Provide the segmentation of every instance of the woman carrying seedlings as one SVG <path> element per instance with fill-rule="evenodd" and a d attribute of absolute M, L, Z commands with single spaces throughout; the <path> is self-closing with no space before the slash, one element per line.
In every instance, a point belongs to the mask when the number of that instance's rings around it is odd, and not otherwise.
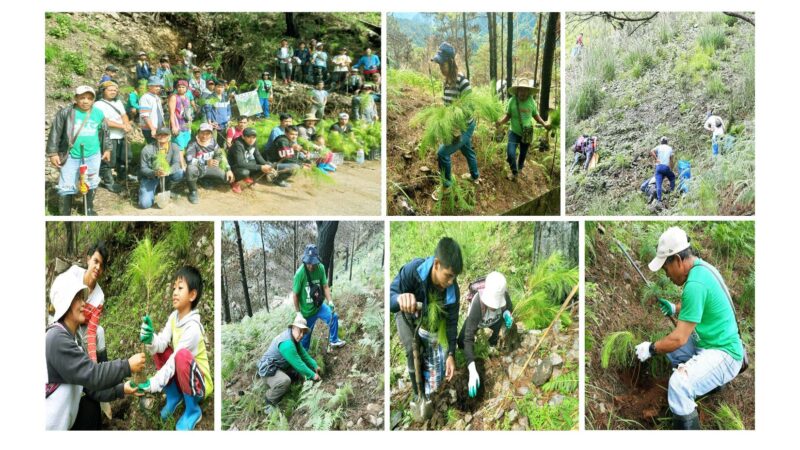
<path fill-rule="evenodd" d="M 185 163 L 182 158 L 180 149 L 176 143 L 170 141 L 171 133 L 170 128 L 162 127 L 156 131 L 156 142 L 145 146 L 141 152 L 139 200 L 139 207 L 145 210 L 153 206 L 156 190 L 160 183 L 162 177 L 165 178 L 165 191 L 169 191 L 171 184 L 183 180 Z"/>
<path fill-rule="evenodd" d="M 526 156 L 533 138 L 533 118 L 549 131 L 550 125 L 541 118 L 538 112 L 536 103 L 532 95 L 534 91 L 534 80 L 524 75 L 515 80 L 509 91 L 511 97 L 506 107 L 506 112 L 503 118 L 495 123 L 498 127 L 510 121 L 510 127 L 508 135 L 507 160 L 511 171 L 507 177 L 510 181 L 516 181 L 518 175 L 523 169 Z M 521 150 L 517 159 L 517 146 Z"/>
<path fill-rule="evenodd" d="M 476 184 L 480 183 L 476 154 L 470 142 L 476 126 L 475 118 L 468 117 L 466 130 L 459 133 L 454 132 L 453 141 L 449 144 L 440 146 L 437 152 L 439 169 L 443 172 L 443 189 L 448 189 L 451 184 L 451 155 L 458 151 L 462 152 L 467 160 L 472 181 Z M 449 105 L 462 96 L 468 94 L 471 89 L 470 82 L 463 74 L 459 73 L 455 58 L 455 47 L 444 41 L 439 47 L 438 53 L 430 60 L 439 64 L 442 75 L 445 77 L 444 84 L 443 100 L 445 105 Z M 434 200 L 438 200 L 440 194 L 436 191 L 432 196 Z"/>
<path fill-rule="evenodd" d="M 170 118 L 170 125 L 172 133 L 172 142 L 176 143 L 180 149 L 182 156 L 191 139 L 191 131 L 190 127 L 193 120 L 193 111 L 187 93 L 189 85 L 186 80 L 181 79 L 177 83 L 177 90 L 170 96 L 168 101 Z"/>
<path fill-rule="evenodd" d="M 47 430 L 67 430 L 80 421 L 81 411 L 79 407 L 84 389 L 86 394 L 97 401 L 108 401 L 136 393 L 136 388 L 122 382 L 125 378 L 144 369 L 145 357 L 143 353 L 135 354 L 128 359 L 97 363 L 91 360 L 80 343 L 78 328 L 86 323 L 86 317 L 84 312 L 86 284 L 69 271 L 58 276 L 50 288 L 50 311 L 53 322 L 46 330 L 46 358 L 47 376 L 45 409 Z"/>

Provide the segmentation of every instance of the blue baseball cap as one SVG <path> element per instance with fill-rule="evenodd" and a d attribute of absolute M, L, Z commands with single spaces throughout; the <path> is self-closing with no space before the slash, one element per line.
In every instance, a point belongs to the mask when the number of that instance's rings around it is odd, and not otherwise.
<path fill-rule="evenodd" d="M 163 87 L 164 85 L 163 79 L 159 77 L 155 76 L 152 76 L 148 79 L 147 86 L 158 86 Z"/>
<path fill-rule="evenodd" d="M 455 59 L 455 48 L 450 44 L 444 41 L 439 47 L 437 54 L 430 60 L 432 61 L 441 64 L 447 61 Z"/>
<path fill-rule="evenodd" d="M 305 248 L 302 260 L 304 264 L 320 264 L 319 254 L 316 245 L 312 244 L 308 244 Z"/>

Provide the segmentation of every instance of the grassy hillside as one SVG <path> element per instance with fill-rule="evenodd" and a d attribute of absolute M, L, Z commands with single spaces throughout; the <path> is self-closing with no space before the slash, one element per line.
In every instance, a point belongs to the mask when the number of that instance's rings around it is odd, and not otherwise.
<path fill-rule="evenodd" d="M 631 23 L 619 30 L 600 18 L 584 21 L 575 15 L 567 15 L 567 44 L 571 47 L 580 31 L 584 33 L 585 46 L 579 57 L 568 56 L 566 73 L 568 106 L 566 140 L 566 163 L 569 168 L 573 157 L 572 146 L 580 134 L 596 135 L 599 140 L 600 164 L 588 173 L 577 167 L 567 175 L 567 210 L 569 214 L 608 215 L 651 215 L 638 186 L 653 174 L 653 164 L 649 154 L 660 136 L 667 136 L 676 153 L 676 160 L 690 160 L 692 176 L 688 194 L 682 197 L 675 193 L 665 197 L 666 209 L 657 213 L 664 215 L 753 215 L 755 210 L 755 67 L 754 27 L 746 22 L 718 13 L 660 13 L 654 19 L 635 30 Z M 719 158 L 713 159 L 711 152 L 710 133 L 702 129 L 708 109 L 722 117 L 733 144 L 724 146 Z"/>

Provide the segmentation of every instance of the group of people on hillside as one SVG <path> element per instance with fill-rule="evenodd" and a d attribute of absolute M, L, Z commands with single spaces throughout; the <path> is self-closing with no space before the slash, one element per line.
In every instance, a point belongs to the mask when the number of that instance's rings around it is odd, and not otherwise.
<path fill-rule="evenodd" d="M 507 178 L 515 182 L 523 169 L 528 150 L 533 139 L 533 120 L 549 130 L 551 125 L 542 119 L 538 111 L 533 95 L 535 87 L 532 78 L 525 76 L 517 78 L 508 90 L 510 98 L 506 106 L 505 115 L 494 124 L 498 127 L 510 122 L 507 149 L 507 161 L 510 169 Z M 468 118 L 466 130 L 455 136 L 451 143 L 441 145 L 437 152 L 438 165 L 443 181 L 442 185 L 432 195 L 434 201 L 447 194 L 452 183 L 452 165 L 451 156 L 459 151 L 465 156 L 470 172 L 461 177 L 470 179 L 475 185 L 480 185 L 481 181 L 476 152 L 472 146 L 472 136 L 476 127 L 476 119 Z M 456 50 L 450 43 L 444 42 L 439 45 L 436 55 L 430 61 L 437 63 L 444 78 L 443 89 L 443 101 L 445 105 L 450 105 L 457 99 L 470 93 L 471 89 L 470 82 L 465 75 L 459 72 L 456 60 Z"/>
<path fill-rule="evenodd" d="M 380 84 L 380 58 L 368 48 L 349 73 L 351 59 L 333 58 L 333 77 L 328 74 L 324 45 L 314 42 L 316 50 L 306 66 L 303 51 L 299 57 L 300 74 L 308 67 L 316 84 L 310 92 L 310 112 L 304 119 L 303 141 L 298 141 L 299 130 L 293 126 L 291 114 L 281 113 L 281 124 L 272 129 L 267 143 L 258 149 L 256 128 L 248 127 L 251 118 L 241 115 L 235 118 L 237 83 L 217 77 L 211 65 L 194 66 L 195 54 L 190 43 L 182 50 L 173 71 L 168 54 L 161 57 L 157 68 L 151 67 L 147 53 L 139 51 L 134 69 L 136 85 L 123 99 L 117 66 L 107 65 L 97 88 L 84 84 L 75 89 L 73 103 L 57 112 L 52 121 L 46 151 L 50 163 L 60 171 L 56 188 L 59 198 L 58 214 L 71 215 L 75 195 L 83 195 L 84 214 L 96 215 L 94 204 L 96 190 L 100 185 L 117 195 L 123 191 L 123 183 L 138 182 L 138 206 L 143 209 L 153 207 L 158 190 L 170 192 L 175 183 L 185 181 L 188 188 L 188 200 L 194 204 L 199 202 L 198 181 L 210 184 L 228 183 L 234 193 L 241 193 L 242 185 L 251 186 L 264 176 L 279 187 L 289 187 L 288 179 L 300 170 L 318 167 L 326 171 L 334 171 L 333 155 L 325 146 L 324 133 L 309 132 L 324 116 L 329 94 L 324 87 L 326 82 L 334 82 L 334 89 L 353 94 L 352 107 L 353 119 L 370 124 L 379 120 Z M 262 112 L 257 118 L 270 118 L 270 107 L 275 95 L 271 74 L 265 70 L 255 86 Z M 138 161 L 133 161 L 129 143 L 135 127 L 140 129 L 145 142 Z M 279 50 L 276 57 L 284 83 L 291 83 L 292 61 L 282 62 L 280 57 L 288 52 L 295 58 L 297 51 Z M 327 131 L 347 133 L 352 132 L 351 114 L 339 113 L 337 123 Z M 341 75 L 342 60 L 346 62 L 349 76 Z M 362 77 L 368 77 L 374 82 L 364 83 Z"/>
<path fill-rule="evenodd" d="M 204 291 L 201 273 L 194 267 L 184 266 L 175 273 L 172 290 L 173 311 L 161 331 L 157 334 L 150 316 L 143 317 L 138 339 L 153 357 L 157 372 L 137 383 L 129 377 L 144 371 L 145 353 L 137 353 L 126 359 L 108 360 L 106 330 L 100 323 L 105 304 L 105 293 L 98 283 L 109 266 L 109 252 L 102 241 L 88 249 L 85 267 L 74 265 L 56 277 L 49 290 L 48 324 L 46 334 L 46 430 L 96 430 L 102 427 L 102 404 L 128 396 L 164 393 L 167 400 L 159 415 L 163 421 L 169 420 L 182 402 L 185 410 L 176 423 L 176 430 L 192 430 L 202 418 L 201 402 L 213 393 L 213 378 L 206 349 L 204 330 L 197 307 Z"/>

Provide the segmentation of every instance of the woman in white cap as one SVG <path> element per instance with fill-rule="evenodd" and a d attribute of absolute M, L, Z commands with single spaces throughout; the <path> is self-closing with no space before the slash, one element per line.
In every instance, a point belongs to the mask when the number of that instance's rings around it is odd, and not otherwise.
<path fill-rule="evenodd" d="M 303 347 L 300 343 L 304 336 L 310 332 L 305 319 L 298 314 L 290 326 L 273 339 L 269 347 L 258 363 L 257 367 L 258 375 L 266 378 L 266 382 L 270 389 L 267 391 L 265 412 L 268 416 L 273 412 L 277 404 L 289 389 L 292 380 L 301 377 L 305 380 L 321 381 L 321 369 L 316 362 Z"/>
<path fill-rule="evenodd" d="M 469 397 L 475 397 L 480 386 L 480 380 L 475 363 L 474 346 L 478 329 L 487 328 L 493 330 L 488 342 L 492 348 L 498 343 L 500 331 L 503 325 L 508 329 L 514 324 L 512 315 L 513 305 L 507 290 L 506 278 L 502 273 L 494 271 L 488 274 L 484 280 L 479 280 L 470 284 L 470 294 L 474 294 L 471 299 L 467 316 L 458 337 L 458 346 L 463 349 L 469 373 L 468 391 Z"/>
<path fill-rule="evenodd" d="M 54 322 L 46 331 L 46 363 L 47 371 L 46 394 L 46 430 L 66 430 L 71 428 L 78 417 L 80 400 L 83 391 L 98 401 L 108 401 L 136 393 L 136 388 L 122 382 L 125 378 L 144 369 L 145 355 L 141 353 L 135 354 L 127 360 L 117 360 L 99 363 L 93 362 L 80 344 L 77 330 L 86 320 L 84 313 L 85 284 L 71 273 L 63 273 L 55 279 L 50 289 L 50 312 Z"/>
<path fill-rule="evenodd" d="M 499 127 L 511 120 L 510 130 L 508 134 L 507 159 L 510 168 L 510 172 L 507 178 L 511 181 L 516 181 L 518 173 L 522 171 L 528 150 L 533 139 L 533 123 L 534 119 L 549 131 L 551 125 L 544 121 L 539 115 L 536 103 L 532 95 L 534 91 L 534 80 L 526 76 L 521 76 L 515 80 L 509 91 L 511 97 L 506 107 L 506 114 L 495 124 Z M 517 158 L 517 146 L 521 149 Z"/>

